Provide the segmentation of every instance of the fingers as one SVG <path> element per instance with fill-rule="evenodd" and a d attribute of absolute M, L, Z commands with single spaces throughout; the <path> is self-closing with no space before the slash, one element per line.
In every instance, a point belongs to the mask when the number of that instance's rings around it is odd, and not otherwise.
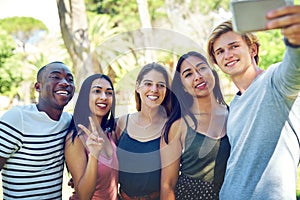
<path fill-rule="evenodd" d="M 81 124 L 78 124 L 78 127 L 82 129 L 88 136 L 92 133 L 97 133 L 97 129 L 93 120 L 90 116 L 89 119 L 92 132 L 88 129 L 88 128 Z"/>
<path fill-rule="evenodd" d="M 97 159 L 99 155 L 102 150 L 104 143 L 104 138 L 101 137 L 96 126 L 96 124 L 92 118 L 93 117 L 89 117 L 90 126 L 88 128 L 81 124 L 78 124 L 78 126 L 87 136 L 87 138 L 83 138 L 85 146 L 88 150 L 90 155 Z M 99 131 L 101 131 L 101 127 L 100 129 Z"/>
<path fill-rule="evenodd" d="M 267 15 L 268 19 L 270 20 L 267 24 L 267 29 L 271 29 L 280 28 L 282 33 L 291 44 L 298 45 L 300 44 L 300 6 L 288 6 L 286 7 L 285 7 L 270 11 Z"/>
<path fill-rule="evenodd" d="M 95 124 L 91 117 L 89 117 L 90 124 L 91 126 L 92 132 L 96 132 L 97 131 L 96 128 Z"/>
<path fill-rule="evenodd" d="M 278 28 L 284 28 L 284 27 L 300 23 L 300 6 L 286 6 L 288 7 L 284 7 L 273 10 L 269 12 L 268 11 L 267 17 L 270 21 L 267 24 L 267 28 L 271 29 Z"/>
<path fill-rule="evenodd" d="M 93 134 L 91 134 L 88 138 L 86 142 L 88 149 L 88 150 L 90 154 L 91 155 L 96 159 L 98 159 L 98 157 L 103 147 L 104 142 L 103 138 L 100 137 Z"/>
<path fill-rule="evenodd" d="M 293 6 L 288 6 L 277 8 L 279 9 L 274 9 L 268 12 L 267 14 L 267 18 L 269 19 L 278 18 L 278 17 L 288 15 L 295 14 L 299 13 L 300 6 L 295 5 Z"/>
<path fill-rule="evenodd" d="M 74 183 L 72 178 L 70 178 L 68 182 L 68 186 L 71 186 L 71 188 L 74 188 Z"/>
<path fill-rule="evenodd" d="M 296 45 L 300 45 L 300 24 L 292 26 L 282 29 L 282 33 L 286 38 L 289 42 L 290 43 Z"/>
<path fill-rule="evenodd" d="M 88 140 L 89 144 L 95 145 L 96 144 L 103 143 L 104 141 L 105 140 L 101 137 L 95 134 L 91 134 L 88 136 Z"/>
<path fill-rule="evenodd" d="M 78 124 L 78 127 L 84 131 L 88 136 L 91 134 L 90 130 L 84 126 L 80 124 Z"/>

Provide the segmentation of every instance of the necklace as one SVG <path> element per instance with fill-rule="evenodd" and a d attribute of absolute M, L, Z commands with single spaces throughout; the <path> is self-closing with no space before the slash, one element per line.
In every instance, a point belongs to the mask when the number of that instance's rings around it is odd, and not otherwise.
<path fill-rule="evenodd" d="M 139 122 L 139 118 L 137 118 L 137 119 L 133 117 L 129 119 L 131 119 L 133 127 L 128 127 L 128 134 L 133 138 L 139 141 L 144 142 L 152 140 L 157 138 L 161 136 L 162 130 L 164 125 L 164 121 L 163 120 L 159 120 L 158 119 L 159 123 L 155 123 L 157 122 L 156 120 L 154 121 L 151 120 L 147 125 L 141 125 Z"/>
<path fill-rule="evenodd" d="M 150 124 L 145 125 L 141 125 L 139 121 L 140 120 L 136 121 L 137 120 L 133 118 L 135 117 L 131 117 L 131 119 L 134 123 L 135 125 L 142 129 L 147 130 L 152 124 L 152 122 L 148 123 Z"/>
<path fill-rule="evenodd" d="M 194 115 L 208 115 L 212 113 L 210 113 L 191 113 Z"/>

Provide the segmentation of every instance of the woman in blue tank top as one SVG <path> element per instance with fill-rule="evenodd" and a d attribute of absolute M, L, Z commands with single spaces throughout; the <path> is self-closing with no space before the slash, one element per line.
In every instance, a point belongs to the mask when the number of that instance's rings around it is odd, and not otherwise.
<path fill-rule="evenodd" d="M 226 167 L 226 163 L 230 152 L 230 147 L 226 133 L 226 121 L 228 113 L 228 108 L 223 98 L 220 87 L 218 75 L 209 65 L 205 57 L 197 52 L 189 52 L 180 57 L 174 74 L 171 91 L 172 111 L 164 129 L 164 137 L 162 141 L 160 150 L 161 152 L 162 172 L 161 179 L 161 199 L 178 199 L 182 200 L 211 199 L 218 199 L 219 190 L 223 182 Z"/>
<path fill-rule="evenodd" d="M 117 154 L 119 162 L 119 182 L 120 186 L 119 193 L 120 198 L 124 200 L 139 199 L 159 200 L 160 196 L 160 188 L 161 168 L 160 153 L 159 149 L 162 130 L 170 112 L 170 97 L 169 84 L 170 82 L 168 73 L 165 67 L 157 63 L 151 63 L 144 66 L 140 71 L 137 78 L 136 83 L 135 95 L 137 112 L 125 115 L 120 117 L 117 122 L 116 132 L 118 143 Z"/>

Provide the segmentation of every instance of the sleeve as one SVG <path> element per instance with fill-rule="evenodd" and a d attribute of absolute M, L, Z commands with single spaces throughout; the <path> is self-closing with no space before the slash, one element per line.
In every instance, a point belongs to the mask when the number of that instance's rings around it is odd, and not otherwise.
<path fill-rule="evenodd" d="M 296 48 L 288 45 L 286 45 L 286 51 L 283 60 L 276 69 L 273 78 L 273 84 L 275 84 L 276 88 L 276 89 L 280 91 L 280 93 L 289 98 L 295 99 L 297 97 L 300 90 L 300 48 Z"/>
<path fill-rule="evenodd" d="M 5 158 L 9 158 L 11 154 L 15 153 L 15 152 L 21 148 L 22 144 L 23 132 L 22 134 L 23 126 L 23 122 L 22 118 L 23 118 L 21 110 L 17 108 L 12 108 L 12 109 L 3 114 L 3 115 L 0 120 L 0 156 Z"/>

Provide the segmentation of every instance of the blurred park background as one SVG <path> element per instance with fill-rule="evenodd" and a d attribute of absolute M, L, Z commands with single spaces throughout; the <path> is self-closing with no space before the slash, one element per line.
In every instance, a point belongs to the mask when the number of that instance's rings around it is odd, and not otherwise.
<path fill-rule="evenodd" d="M 116 116 L 134 111 L 134 87 L 137 70 L 147 63 L 155 61 L 163 63 L 169 70 L 171 74 L 180 55 L 190 50 L 205 52 L 207 38 L 214 26 L 223 21 L 231 18 L 229 7 L 230 0 L 111 0 L 0 0 L 0 115 L 12 106 L 36 102 L 36 93 L 33 87 L 38 69 L 49 62 L 58 60 L 66 63 L 72 70 L 75 76 L 76 86 L 78 91 L 83 80 L 88 76 L 95 73 L 104 73 L 111 77 L 115 85 L 117 102 Z M 266 69 L 270 64 L 280 61 L 283 57 L 284 47 L 280 30 L 257 32 L 261 42 L 260 59 L 260 67 Z M 236 90 L 226 75 L 219 71 L 221 82 L 226 100 L 229 103 Z M 154 29 L 166 30 L 165 34 L 158 31 L 159 35 L 153 38 L 159 43 L 153 48 L 145 35 L 153 33 Z M 66 182 L 64 182 L 64 200 L 68 197 L 71 191 Z M 76 99 L 76 93 L 72 102 L 67 106 L 66 111 L 72 112 Z M 300 0 L 295 0 L 294 4 L 300 4 Z M 182 40 L 176 39 L 178 35 Z M 186 41 L 192 41 L 190 45 Z M 68 180 L 66 175 L 64 181 Z"/>

